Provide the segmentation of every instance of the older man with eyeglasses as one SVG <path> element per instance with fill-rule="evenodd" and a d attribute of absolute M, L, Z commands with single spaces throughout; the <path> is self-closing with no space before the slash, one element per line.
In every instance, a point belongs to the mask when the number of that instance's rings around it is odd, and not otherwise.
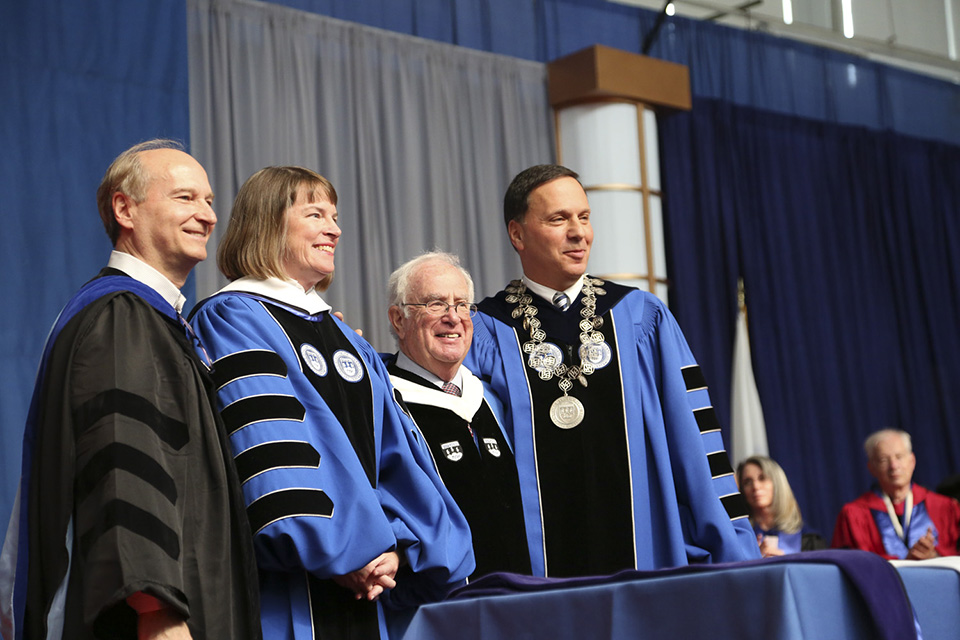
<path fill-rule="evenodd" d="M 462 366 L 473 337 L 473 317 L 477 309 L 473 302 L 474 286 L 469 274 L 454 255 L 431 251 L 409 261 L 392 273 L 389 281 L 390 305 L 388 315 L 401 350 L 387 362 L 391 379 L 424 436 L 434 456 L 440 476 L 470 524 L 477 566 L 472 578 L 496 571 L 531 574 L 531 567 L 527 550 L 518 476 L 514 457 L 495 411 L 485 398 L 482 382 Z"/>

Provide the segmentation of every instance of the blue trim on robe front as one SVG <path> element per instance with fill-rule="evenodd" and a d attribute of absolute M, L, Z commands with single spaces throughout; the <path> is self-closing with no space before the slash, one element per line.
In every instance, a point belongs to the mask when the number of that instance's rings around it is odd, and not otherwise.
<path fill-rule="evenodd" d="M 627 291 L 612 307 L 613 326 L 604 326 L 603 332 L 615 330 L 623 386 L 634 503 L 636 569 L 654 569 L 686 565 L 690 562 L 732 562 L 760 557 L 755 535 L 746 516 L 731 521 L 719 497 L 739 493 L 732 472 L 713 479 L 706 454 L 725 451 L 720 430 L 701 432 L 692 410 L 712 406 L 706 388 L 687 391 L 681 368 L 697 365 L 673 316 L 659 299 L 646 292 L 605 282 L 604 288 Z M 499 394 L 506 408 L 505 428 L 515 447 L 533 574 L 545 575 L 545 554 L 536 471 L 530 394 L 521 346 L 529 337 L 517 334 L 513 327 L 481 311 L 474 319 L 474 340 L 464 364 Z"/>

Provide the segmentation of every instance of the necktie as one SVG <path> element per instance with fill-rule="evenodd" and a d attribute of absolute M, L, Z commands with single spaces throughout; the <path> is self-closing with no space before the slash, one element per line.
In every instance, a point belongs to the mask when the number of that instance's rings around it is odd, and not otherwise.
<path fill-rule="evenodd" d="M 461 391 L 459 387 L 455 384 L 451 382 L 445 382 L 442 386 L 442 390 L 446 393 L 460 397 L 461 395 Z"/>
<path fill-rule="evenodd" d="M 553 296 L 552 300 L 554 305 L 561 311 L 566 311 L 570 306 L 570 301 L 567 295 L 562 292 L 558 292 Z"/>

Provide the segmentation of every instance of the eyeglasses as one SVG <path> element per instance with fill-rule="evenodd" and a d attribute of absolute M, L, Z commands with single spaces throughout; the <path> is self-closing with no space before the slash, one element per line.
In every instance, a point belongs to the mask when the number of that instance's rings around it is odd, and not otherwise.
<path fill-rule="evenodd" d="M 403 302 L 398 306 L 412 306 L 423 307 L 428 314 L 432 316 L 442 316 L 447 314 L 450 308 L 454 308 L 458 316 L 465 319 L 476 315 L 478 308 L 476 304 L 460 301 L 462 302 L 449 303 L 439 300 L 434 300 L 424 303 L 407 303 Z"/>

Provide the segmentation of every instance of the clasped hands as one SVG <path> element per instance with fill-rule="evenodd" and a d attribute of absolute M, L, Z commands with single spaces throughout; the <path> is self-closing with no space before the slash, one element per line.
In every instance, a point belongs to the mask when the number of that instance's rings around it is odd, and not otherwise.
<path fill-rule="evenodd" d="M 375 602 L 383 592 L 396 586 L 395 577 L 400 564 L 400 559 L 397 551 L 389 551 L 382 554 L 363 567 L 347 574 L 332 578 L 337 584 L 353 592 L 356 600 L 365 599 Z"/>

